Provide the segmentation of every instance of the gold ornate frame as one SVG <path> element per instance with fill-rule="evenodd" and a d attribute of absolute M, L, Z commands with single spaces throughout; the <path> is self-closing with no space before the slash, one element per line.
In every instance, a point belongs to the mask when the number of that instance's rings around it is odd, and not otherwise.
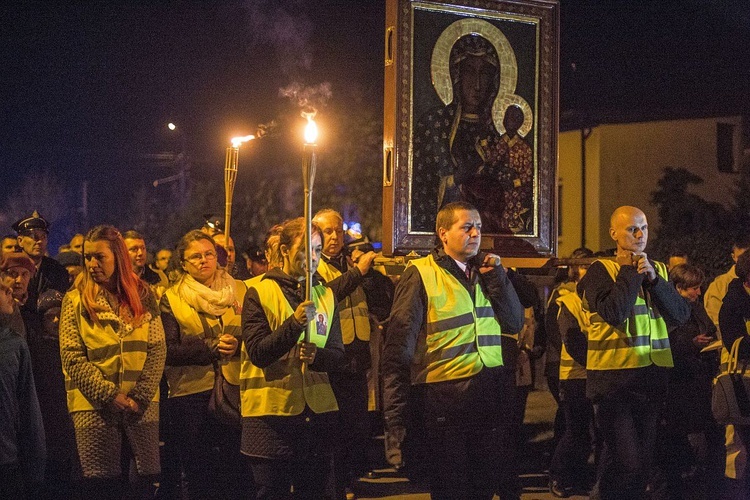
<path fill-rule="evenodd" d="M 553 257 L 556 249 L 555 209 L 558 118 L 559 6 L 556 0 L 499 1 L 495 0 L 457 0 L 449 1 L 388 0 L 386 11 L 384 143 L 383 247 L 384 255 L 403 255 L 410 252 L 425 253 L 434 246 L 434 234 L 423 227 L 417 230 L 412 226 L 412 187 L 421 181 L 413 175 L 413 132 L 419 116 L 432 106 L 450 105 L 454 98 L 449 66 L 449 57 L 453 44 L 464 34 L 478 34 L 494 46 L 502 70 L 497 92 L 492 105 L 492 121 L 499 135 L 504 133 L 503 116 L 508 106 L 516 104 L 524 111 L 524 120 L 517 134 L 528 141 L 533 152 L 533 224 L 530 229 L 514 234 L 483 234 L 482 248 L 510 257 Z"/>

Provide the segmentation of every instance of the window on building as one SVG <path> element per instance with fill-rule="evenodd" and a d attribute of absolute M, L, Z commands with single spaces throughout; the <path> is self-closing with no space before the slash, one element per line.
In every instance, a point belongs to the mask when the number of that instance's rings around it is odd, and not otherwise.
<path fill-rule="evenodd" d="M 729 173 L 736 173 L 737 169 L 735 164 L 734 151 L 734 141 L 735 125 L 726 123 L 717 123 L 717 167 L 720 172 Z"/>

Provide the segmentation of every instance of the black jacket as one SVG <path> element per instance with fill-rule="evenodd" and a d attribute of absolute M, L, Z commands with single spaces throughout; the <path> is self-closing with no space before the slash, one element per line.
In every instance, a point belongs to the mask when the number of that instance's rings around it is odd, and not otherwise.
<path fill-rule="evenodd" d="M 275 362 L 288 353 L 297 343 L 303 330 L 292 315 L 288 318 L 275 330 L 271 329 L 256 290 L 252 286 L 246 293 L 242 316 L 242 329 L 243 341 L 251 362 L 257 367 L 264 368 Z M 330 332 L 325 348 L 318 348 L 314 362 L 309 368 L 318 371 L 335 370 L 343 362 L 344 352 L 337 307 L 330 321 Z M 272 279 L 277 282 L 293 310 L 304 300 L 304 282 L 299 282 L 277 269 L 272 269 L 264 275 L 263 280 Z"/>
<path fill-rule="evenodd" d="M 384 415 L 387 427 L 392 429 L 405 426 L 407 419 L 407 403 L 411 391 L 410 368 L 423 327 L 426 322 L 427 298 L 419 272 L 414 265 L 406 268 L 396 288 L 393 306 L 387 331 L 381 367 L 383 374 Z M 502 385 L 498 368 L 485 368 L 476 375 L 466 379 L 436 383 L 416 385 L 412 410 L 428 425 L 454 425 L 458 424 L 481 425 L 494 422 L 497 412 Z M 470 281 L 452 258 L 441 252 L 437 252 L 432 255 L 438 264 L 456 277 L 473 297 L 474 283 L 478 280 L 484 293 L 490 301 L 503 333 L 514 334 L 520 332 L 524 324 L 524 310 L 502 266 L 482 275 L 472 268 Z"/>
<path fill-rule="evenodd" d="M 750 319 L 750 296 L 744 288 L 743 284 L 741 279 L 737 278 L 730 282 L 719 313 L 719 327 L 722 337 L 722 341 L 726 349 L 730 350 L 734 342 L 738 338 L 744 338 L 740 345 L 739 358 L 746 359 L 750 358 L 750 342 L 748 342 L 748 334 L 746 324 Z"/>
<path fill-rule="evenodd" d="M 645 295 L 646 299 L 664 318 L 670 330 L 686 322 L 690 316 L 690 309 L 686 300 L 679 295 L 673 285 L 658 275 L 653 282 L 648 282 L 643 274 L 639 274 L 634 266 L 627 265 L 621 266 L 615 281 L 612 279 L 604 265 L 599 262 L 594 262 L 578 285 L 577 290 L 584 303 L 584 308 L 593 313 L 598 313 L 602 321 L 617 327 L 630 316 L 637 297 L 641 294 Z M 605 370 L 589 370 L 587 374 L 587 396 L 594 402 L 601 397 L 615 397 L 621 390 L 660 397 L 667 391 L 668 374 L 666 369 L 652 365 L 641 368 Z"/>

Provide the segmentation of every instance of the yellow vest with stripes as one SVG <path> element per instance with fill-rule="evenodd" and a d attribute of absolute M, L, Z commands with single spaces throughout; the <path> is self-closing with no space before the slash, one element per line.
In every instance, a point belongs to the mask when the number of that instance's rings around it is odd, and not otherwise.
<path fill-rule="evenodd" d="M 243 341 L 240 378 L 241 412 L 243 417 L 276 416 L 290 416 L 300 414 L 307 405 L 314 413 L 324 413 L 338 410 L 338 406 L 326 372 L 320 372 L 312 370 L 298 358 L 296 346 L 281 358 L 266 368 L 260 368 L 252 364 Z M 251 285 L 257 292 L 271 331 L 275 331 L 288 318 L 293 315 L 294 311 L 276 281 L 267 278 Z M 320 348 L 324 348 L 328 340 L 336 305 L 333 291 L 322 285 L 312 287 L 311 293 L 316 312 L 315 317 L 322 313 L 325 319 L 325 334 L 321 334 L 317 328 L 311 329 L 310 341 Z M 299 341 L 304 340 L 304 332 L 301 332 Z"/>
<path fill-rule="evenodd" d="M 440 267 L 431 256 L 410 261 L 419 272 L 427 297 L 427 319 L 420 336 L 412 366 L 412 384 L 430 383 L 467 378 L 475 375 L 485 367 L 494 367 L 503 365 L 501 342 L 501 329 L 488 298 L 484 294 L 479 283 L 475 284 L 475 297 L 473 302 L 468 291 L 450 272 Z"/>
<path fill-rule="evenodd" d="M 368 308 L 364 291 L 361 286 L 358 286 L 355 291 L 339 303 L 339 313 L 343 344 L 347 345 L 352 343 L 355 337 L 367 343 L 370 339 L 370 325 L 368 313 Z M 327 283 L 342 275 L 342 273 L 332 265 L 321 259 L 318 268 L 318 272 Z"/>
<path fill-rule="evenodd" d="M 639 368 L 653 364 L 664 367 L 673 367 L 673 362 L 666 323 L 659 313 L 646 302 L 641 288 L 629 318 L 616 327 L 606 323 L 598 313 L 591 313 L 590 318 L 587 364 L 587 370 L 609 370 Z M 611 278 L 615 281 L 621 266 L 612 260 L 599 260 L 606 268 Z M 668 280 L 666 266 L 660 262 L 654 262 L 655 271 L 664 279 Z"/>
<path fill-rule="evenodd" d="M 83 306 L 78 290 L 70 290 L 68 294 L 75 307 L 80 335 L 85 346 L 88 361 L 101 371 L 104 378 L 117 386 L 120 392 L 127 394 L 133 389 L 142 372 L 147 356 L 150 313 L 139 326 L 127 332 L 130 328 L 113 312 L 98 312 L 99 326 L 91 319 Z M 99 405 L 93 403 L 86 398 L 68 374 L 64 371 L 67 396 L 67 404 L 69 412 L 83 411 L 100 409 Z M 158 390 L 154 396 L 153 401 L 159 401 Z M 123 329 L 127 330 L 122 335 Z"/>
<path fill-rule="evenodd" d="M 241 306 L 244 300 L 246 288 L 243 282 L 235 279 L 235 305 L 228 308 L 222 316 L 216 316 L 205 313 L 200 313 L 180 298 L 177 292 L 178 284 L 168 289 L 165 293 L 169 301 L 173 315 L 180 326 L 180 338 L 190 335 L 197 336 L 201 338 L 217 338 L 224 334 L 230 334 L 234 336 L 241 342 Z M 214 380 L 214 371 L 212 365 L 189 365 L 187 366 L 165 366 L 165 372 L 169 387 L 169 397 L 178 397 L 197 393 L 213 389 Z M 229 362 L 222 366 L 222 372 L 227 382 L 239 386 L 240 356 L 238 349 Z"/>
<path fill-rule="evenodd" d="M 560 309 L 558 313 L 558 318 L 563 306 L 575 317 L 582 332 L 586 335 L 589 325 L 588 315 L 584 312 L 581 300 L 577 294 L 561 287 L 559 290 L 559 296 L 556 301 Z M 564 341 L 561 345 L 559 376 L 560 380 L 586 379 L 586 368 L 574 360 L 567 350 Z"/>

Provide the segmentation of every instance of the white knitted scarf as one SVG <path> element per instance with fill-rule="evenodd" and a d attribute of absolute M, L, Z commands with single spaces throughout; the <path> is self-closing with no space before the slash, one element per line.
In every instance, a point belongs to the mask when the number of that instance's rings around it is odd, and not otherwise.
<path fill-rule="evenodd" d="M 184 275 L 182 282 L 178 288 L 178 293 L 181 299 L 199 312 L 210 314 L 214 316 L 222 316 L 235 302 L 235 286 L 234 279 L 227 273 L 223 270 L 218 270 L 215 278 L 210 288 L 200 283 L 188 274 Z"/>

